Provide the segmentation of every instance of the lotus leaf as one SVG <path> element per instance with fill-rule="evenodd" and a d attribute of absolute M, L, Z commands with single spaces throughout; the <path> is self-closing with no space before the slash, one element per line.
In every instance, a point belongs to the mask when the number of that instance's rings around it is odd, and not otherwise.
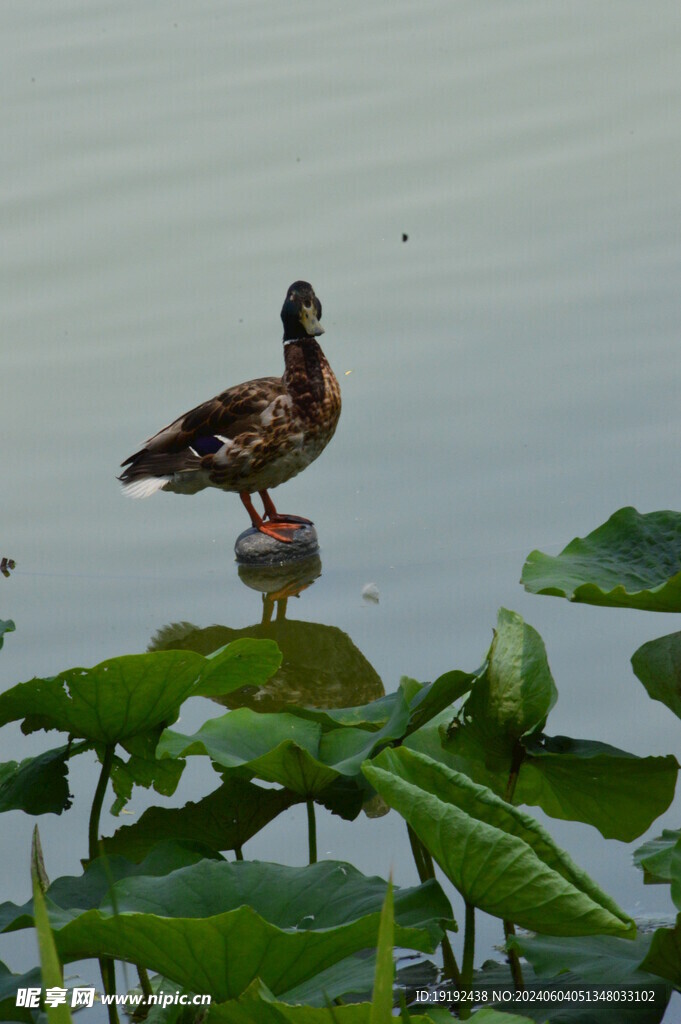
<path fill-rule="evenodd" d="M 562 596 L 569 600 L 599 605 L 635 608 L 654 611 L 677 612 L 681 610 L 681 512 L 661 511 L 641 514 L 631 506 L 619 510 L 605 523 L 584 538 L 575 538 L 558 556 L 549 556 L 537 550 L 530 553 L 523 568 L 521 580 L 527 590 L 533 593 Z"/>
<path fill-rule="evenodd" d="M 673 983 L 677 987 L 681 986 L 681 914 L 678 914 L 674 927 L 668 928 L 659 928 L 653 934 L 649 950 L 645 958 L 640 965 L 642 969 Z"/>
<path fill-rule="evenodd" d="M 395 702 L 390 718 L 381 729 L 371 730 L 349 727 L 341 727 L 324 732 L 319 722 L 284 712 L 259 714 L 248 708 L 241 708 L 206 722 L 193 736 L 185 736 L 168 729 L 162 734 L 157 750 L 157 756 L 184 757 L 194 754 L 208 755 L 219 767 L 280 784 L 308 799 L 318 796 L 341 776 L 351 777 L 358 774 L 362 763 L 379 746 L 402 736 L 408 719 L 408 707 Z"/>
<path fill-rule="evenodd" d="M 187 698 L 200 690 L 205 671 L 212 691 L 217 687 L 218 678 L 222 678 L 224 686 L 229 686 L 230 666 L 238 665 L 239 686 L 243 678 L 240 659 L 235 660 L 227 647 L 210 659 L 189 651 L 172 651 L 123 656 L 105 661 L 89 669 L 75 668 L 46 679 L 35 679 L 17 685 L 0 695 L 0 725 L 22 719 L 25 733 L 40 729 L 57 729 L 95 742 L 109 745 L 122 742 L 138 734 L 148 732 L 160 724 L 175 720 L 179 706 Z M 259 649 L 264 644 L 263 671 L 269 671 L 272 660 L 271 644 L 263 641 L 243 640 L 241 644 L 247 644 Z M 254 654 L 251 666 L 258 660 Z"/>
<path fill-rule="evenodd" d="M 39 968 L 35 968 L 24 974 L 13 974 L 4 963 L 0 960 L 0 1020 L 5 1021 L 18 1021 L 27 1024 L 34 1024 L 36 1019 L 29 1009 L 22 1007 L 17 1007 L 17 991 L 21 988 L 33 988 L 40 987 L 42 983 L 42 976 Z"/>
<path fill-rule="evenodd" d="M 4 635 L 15 630 L 15 623 L 11 620 L 0 620 L 0 648 L 1 650 L 4 642 Z"/>
<path fill-rule="evenodd" d="M 50 916 L 60 955 L 66 960 L 105 955 L 145 964 L 193 991 L 210 993 L 217 1002 L 235 998 L 258 976 L 274 994 L 285 991 L 361 949 L 375 946 L 386 883 L 378 879 L 365 879 L 350 865 L 325 862 L 301 869 L 253 862 L 201 862 L 158 877 L 129 877 L 117 882 L 99 910 L 87 910 L 77 916 L 52 906 Z M 440 920 L 451 923 L 451 909 L 438 884 L 433 882 L 408 890 L 395 891 L 396 942 L 407 947 L 431 952 L 441 936 Z"/>
<path fill-rule="evenodd" d="M 659 884 L 670 883 L 672 879 L 672 853 L 681 839 L 681 830 L 663 830 L 662 835 L 646 842 L 634 852 L 634 863 L 644 871 L 644 884 Z"/>
<path fill-rule="evenodd" d="M 466 721 L 472 722 L 488 752 L 488 756 L 505 761 L 511 755 L 517 741 L 544 725 L 549 712 L 557 701 L 557 691 L 549 668 L 544 644 L 538 633 L 517 614 L 502 608 L 499 612 L 497 625 L 485 668 L 473 684 L 463 712 Z"/>
<path fill-rule="evenodd" d="M 677 632 L 646 643 L 635 652 L 631 659 L 634 672 L 642 683 L 651 698 L 662 702 L 681 719 L 681 633 Z"/>
<path fill-rule="evenodd" d="M 551 817 L 584 822 L 596 828 L 606 837 L 628 842 L 643 834 L 672 801 L 678 772 L 678 763 L 672 755 L 641 758 L 613 747 L 592 741 L 540 735 L 524 740 L 525 755 L 520 766 L 513 797 L 513 805 L 538 806 Z M 449 715 L 445 713 L 407 739 L 405 745 L 468 775 L 474 781 L 491 789 L 499 796 L 505 795 L 511 764 L 510 751 L 505 762 L 497 758 L 489 765 L 484 740 L 474 722 L 450 728 Z"/>
<path fill-rule="evenodd" d="M 612 934 L 629 937 L 635 934 L 635 923 L 561 850 L 535 820 L 461 774 L 421 754 L 402 748 L 385 751 L 362 768 L 368 779 L 385 800 L 402 814 L 467 902 L 489 913 L 541 933 L 563 935 Z"/>
<path fill-rule="evenodd" d="M 328 1008 L 288 1004 L 278 999 L 260 982 L 255 981 L 237 1000 L 212 1006 L 206 1019 L 206 1024 L 264 1024 L 313 1024 L 371 1024 L 372 1003 L 362 1003 L 351 1005 L 333 1006 L 333 1016 Z M 428 1009 L 427 1014 L 410 1014 L 410 1020 L 417 1024 L 451 1024 L 451 1015 L 441 1008 Z M 510 1024 L 523 1024 L 516 1016 Z"/>
<path fill-rule="evenodd" d="M 57 748 L 24 760 L 20 763 L 10 762 L 0 765 L 0 812 L 16 809 L 35 815 L 50 813 L 60 814 L 71 806 L 71 799 L 67 779 L 69 759 L 89 748 L 88 743 L 75 743 Z"/>
<path fill-rule="evenodd" d="M 227 782 L 198 802 L 191 802 L 180 808 L 149 807 L 136 823 L 120 828 L 112 837 L 102 840 L 106 855 L 118 854 L 138 862 L 162 839 L 194 841 L 198 836 L 206 846 L 215 850 L 238 849 L 270 821 L 300 798 L 288 790 L 264 788 L 232 775 Z"/>

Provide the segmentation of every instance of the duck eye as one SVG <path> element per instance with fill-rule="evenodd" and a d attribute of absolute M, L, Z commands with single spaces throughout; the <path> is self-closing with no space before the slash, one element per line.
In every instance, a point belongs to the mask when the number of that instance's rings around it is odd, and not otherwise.
<path fill-rule="evenodd" d="M 311 309 L 311 304 L 310 302 L 306 302 L 305 304 L 304 302 L 304 308 L 308 310 Z"/>

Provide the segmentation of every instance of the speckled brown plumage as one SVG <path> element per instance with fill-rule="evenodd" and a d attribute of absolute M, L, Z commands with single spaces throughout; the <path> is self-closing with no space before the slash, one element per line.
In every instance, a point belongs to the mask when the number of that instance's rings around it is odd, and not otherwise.
<path fill-rule="evenodd" d="M 140 450 L 123 462 L 124 472 L 119 478 L 132 496 L 146 496 L 160 489 L 181 493 L 193 493 L 209 486 L 240 493 L 255 526 L 260 530 L 263 525 L 246 496 L 263 491 L 267 516 L 282 523 L 286 517 L 278 516 L 266 492 L 298 474 L 320 455 L 335 432 L 341 409 L 340 387 L 316 338 L 323 330 L 319 322 L 322 306 L 307 282 L 296 282 L 289 288 L 283 309 L 285 370 L 282 378 L 266 377 L 235 386 L 188 412 L 150 438 Z M 289 539 L 271 529 L 264 530 L 281 540 Z M 296 529 L 288 522 L 277 530 Z"/>

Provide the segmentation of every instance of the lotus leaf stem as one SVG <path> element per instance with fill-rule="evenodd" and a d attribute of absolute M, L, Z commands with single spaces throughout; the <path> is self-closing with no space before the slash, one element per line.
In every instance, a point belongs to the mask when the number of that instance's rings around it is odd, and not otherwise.
<path fill-rule="evenodd" d="M 108 744 L 105 748 L 100 774 L 94 796 L 90 815 L 88 835 L 89 859 L 93 860 L 98 856 L 99 848 L 99 830 L 101 811 L 113 764 L 115 744 Z M 100 957 L 99 962 L 104 989 L 107 995 L 114 995 L 116 990 L 114 959 L 106 957 Z M 109 1024 L 120 1024 L 116 1006 L 111 1003 L 107 1006 Z"/>
<path fill-rule="evenodd" d="M 310 799 L 306 802 L 307 809 L 308 831 L 309 864 L 317 863 L 317 847 L 316 824 L 314 801 Z"/>
<path fill-rule="evenodd" d="M 101 811 L 106 790 L 112 769 L 115 746 L 114 744 L 108 744 L 105 749 L 101 770 L 94 796 L 89 821 L 89 858 L 93 861 L 98 855 L 99 849 L 99 828 Z"/>
<path fill-rule="evenodd" d="M 513 922 L 504 919 L 503 926 L 507 947 L 507 954 L 515 991 L 523 991 L 525 987 L 519 956 L 515 948 L 508 947 L 508 940 L 515 935 L 515 928 Z M 525 749 L 518 741 L 514 748 L 505 796 L 505 801 L 512 804 L 520 769 L 525 757 Z"/>
<path fill-rule="evenodd" d="M 413 856 L 421 883 L 434 879 L 435 875 L 433 860 L 429 852 L 410 825 L 406 824 Z M 462 977 L 449 939 L 445 932 L 442 937 L 441 944 L 443 959 L 444 976 L 449 979 L 460 989 L 462 988 Z"/>

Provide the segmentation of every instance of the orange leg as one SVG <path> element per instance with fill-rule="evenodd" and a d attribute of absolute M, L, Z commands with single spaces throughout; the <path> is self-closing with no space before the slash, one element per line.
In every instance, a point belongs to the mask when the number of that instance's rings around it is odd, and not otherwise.
<path fill-rule="evenodd" d="M 301 524 L 285 523 L 269 523 L 264 522 L 262 517 L 256 511 L 252 503 L 248 492 L 240 492 L 240 498 L 250 516 L 252 526 L 259 531 L 283 543 L 291 543 L 292 539 L 284 531 L 300 528 Z"/>
<path fill-rule="evenodd" d="M 304 525 L 312 526 L 314 524 L 309 519 L 302 517 L 278 513 L 270 496 L 267 490 L 261 490 L 259 494 L 263 502 L 266 517 L 272 522 L 282 525 L 286 528 L 296 529 Z"/>

